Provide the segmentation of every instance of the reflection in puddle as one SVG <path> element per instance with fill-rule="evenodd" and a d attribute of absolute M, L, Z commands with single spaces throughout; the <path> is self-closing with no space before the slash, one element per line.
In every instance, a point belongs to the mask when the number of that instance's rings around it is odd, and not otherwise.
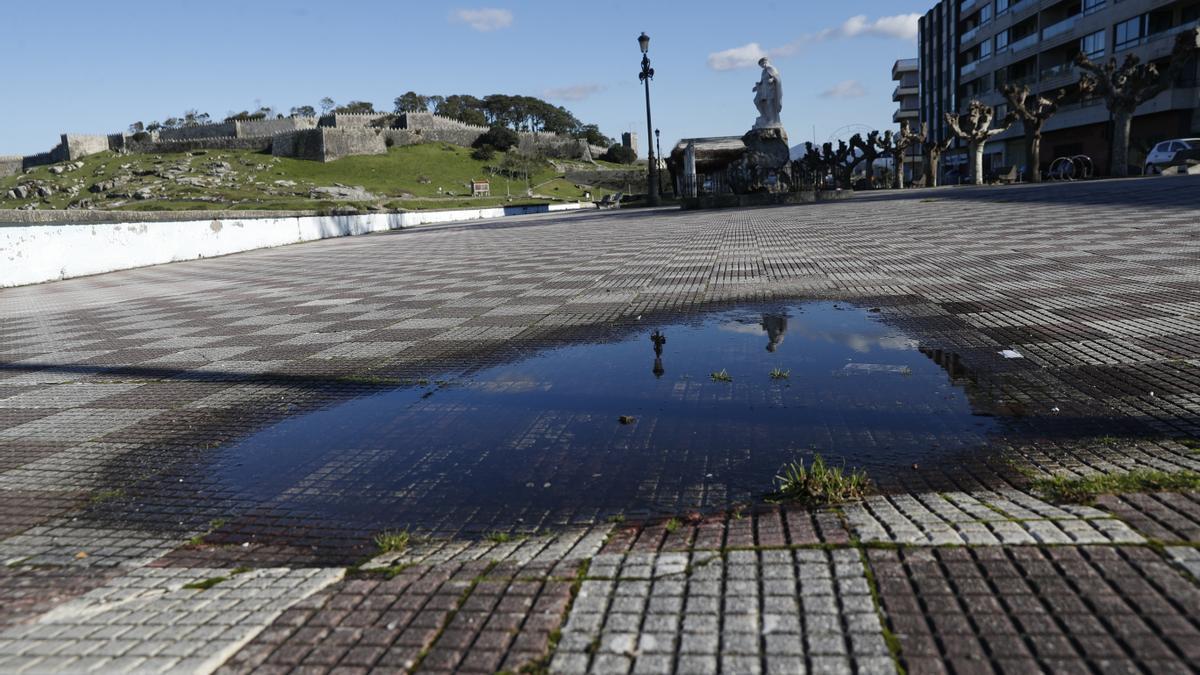
<path fill-rule="evenodd" d="M 919 349 L 916 341 L 861 309 L 826 302 L 726 311 L 671 325 L 648 326 L 617 341 L 571 345 L 457 377 L 447 384 L 397 389 L 282 422 L 224 450 L 215 469 L 222 486 L 245 499 L 295 514 L 426 526 L 444 520 L 536 526 L 601 518 L 612 513 L 675 513 L 694 508 L 722 508 L 767 492 L 780 465 L 796 456 L 819 452 L 828 459 L 880 473 L 983 446 L 996 423 L 973 413 L 957 376 L 965 374 L 951 355 Z M 729 382 L 710 375 L 726 371 Z"/>

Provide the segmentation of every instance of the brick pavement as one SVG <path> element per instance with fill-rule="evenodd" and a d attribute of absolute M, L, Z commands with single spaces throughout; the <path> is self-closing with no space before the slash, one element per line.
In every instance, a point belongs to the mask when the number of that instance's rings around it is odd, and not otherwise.
<path fill-rule="evenodd" d="M 1094 506 L 1051 505 L 1027 490 L 1029 476 L 1077 476 L 1142 468 L 1200 469 L 1193 438 L 1200 436 L 1200 179 L 1181 178 L 868 195 L 842 203 L 728 212 L 626 212 L 529 218 L 336 240 L 0 291 L 0 645 L 0 667 L 7 671 L 333 671 L 768 672 L 969 672 L 1054 670 L 1174 672 L 1194 669 L 1200 617 L 1200 494 L 1124 494 L 1101 497 Z M 861 504 L 819 511 L 758 505 L 609 524 L 598 515 L 439 513 L 435 499 L 411 549 L 370 563 L 373 527 L 311 518 L 278 501 L 255 500 L 203 477 L 220 448 L 275 422 L 389 389 L 402 379 L 470 372 L 532 349 L 580 341 L 635 319 L 695 313 L 724 302 L 833 297 L 879 308 L 881 318 L 919 337 L 926 355 L 969 382 L 973 406 L 1010 422 L 993 455 L 876 478 L 884 492 Z M 1000 349 L 1017 349 L 1024 359 L 1002 359 Z"/>

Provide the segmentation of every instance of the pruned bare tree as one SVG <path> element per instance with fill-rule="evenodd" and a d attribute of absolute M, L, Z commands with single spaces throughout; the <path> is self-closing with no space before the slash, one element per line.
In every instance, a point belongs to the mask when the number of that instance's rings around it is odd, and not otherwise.
<path fill-rule="evenodd" d="M 903 166 L 904 156 L 910 147 L 919 147 L 924 143 L 927 136 L 927 125 L 923 124 L 919 132 L 913 131 L 908 120 L 904 120 L 901 124 L 899 132 L 892 137 L 891 144 L 891 150 L 894 163 L 896 178 L 896 186 L 899 190 L 904 188 Z"/>
<path fill-rule="evenodd" d="M 1040 158 L 1040 147 L 1043 125 L 1057 112 L 1059 104 L 1066 94 L 1066 89 L 1060 89 L 1052 94 L 1044 95 L 1033 93 L 1027 85 L 1015 86 L 1007 83 L 1001 90 L 1008 102 L 1011 111 L 1023 124 L 1025 134 L 1026 152 L 1029 180 L 1036 183 L 1041 181 Z"/>
<path fill-rule="evenodd" d="M 923 129 L 926 139 L 923 143 L 923 148 L 926 166 L 926 183 L 928 187 L 937 187 L 939 182 L 941 155 L 953 144 L 954 137 L 948 137 L 940 141 L 936 141 L 929 137 L 927 130 L 927 123 L 923 123 Z"/>
<path fill-rule="evenodd" d="M 972 178 L 975 185 L 983 185 L 983 157 L 985 145 L 988 139 L 1007 130 L 1014 120 L 1014 116 L 1011 112 L 993 128 L 995 109 L 976 99 L 969 101 L 968 110 L 961 114 L 945 113 L 945 118 L 955 136 L 967 141 L 972 159 Z"/>
<path fill-rule="evenodd" d="M 1177 38 L 1166 69 L 1162 71 L 1153 63 L 1142 64 L 1136 55 L 1128 54 L 1119 67 L 1115 56 L 1098 65 L 1082 52 L 1076 56 L 1076 63 L 1083 71 L 1079 84 L 1081 92 L 1087 97 L 1102 97 L 1113 116 L 1114 129 L 1111 152 L 1111 173 L 1115 176 L 1128 176 L 1128 155 L 1131 121 L 1137 108 L 1166 89 L 1186 64 L 1190 63 L 1189 57 L 1200 51 L 1200 27 L 1181 33 Z"/>
<path fill-rule="evenodd" d="M 850 159 L 853 153 L 851 149 L 844 140 L 839 140 L 835 149 L 831 142 L 824 144 L 823 148 L 825 160 L 830 166 L 836 182 L 839 187 L 850 189 Z"/>
<path fill-rule="evenodd" d="M 869 131 L 866 140 L 859 134 L 853 135 L 850 140 L 850 146 L 860 152 L 859 156 L 853 160 L 852 164 L 848 168 L 848 175 L 852 175 L 853 169 L 859 162 L 865 162 L 866 182 L 869 188 L 873 187 L 873 180 L 874 162 L 879 157 L 880 139 L 880 131 Z"/>
<path fill-rule="evenodd" d="M 882 155 L 890 158 L 895 156 L 896 149 L 895 142 L 895 137 L 890 129 L 885 131 L 877 142 L 877 145 Z M 884 187 L 888 187 L 890 182 L 887 178 L 890 178 L 885 174 Z"/>
<path fill-rule="evenodd" d="M 928 135 L 929 125 L 922 125 L 919 132 L 912 130 L 912 125 L 908 124 L 908 120 L 904 120 L 900 125 L 900 131 L 893 133 L 888 130 L 879 148 L 892 157 L 892 162 L 895 168 L 896 180 L 895 186 L 904 191 L 904 154 L 915 145 L 920 146 Z"/>

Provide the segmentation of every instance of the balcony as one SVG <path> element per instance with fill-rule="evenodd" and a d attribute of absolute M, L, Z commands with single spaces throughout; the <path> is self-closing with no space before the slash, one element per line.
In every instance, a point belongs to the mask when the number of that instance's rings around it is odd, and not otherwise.
<path fill-rule="evenodd" d="M 960 15 L 965 13 L 972 9 L 978 4 L 978 0 L 962 0 L 959 8 L 960 12 Z"/>
<path fill-rule="evenodd" d="M 919 59 L 914 58 L 910 59 L 899 59 L 894 63 L 892 71 L 892 80 L 899 80 L 905 72 L 917 72 L 919 69 Z"/>
<path fill-rule="evenodd" d="M 905 120 L 916 121 L 919 117 L 919 111 L 917 108 L 907 109 L 902 108 L 894 112 L 893 117 L 893 123 L 899 123 Z"/>
<path fill-rule="evenodd" d="M 1008 9 L 1010 16 L 1015 16 L 1016 13 L 1036 7 L 1038 3 L 1034 0 L 1019 0 L 1016 2 L 1012 2 Z"/>
<path fill-rule="evenodd" d="M 1037 44 L 1039 40 L 1039 36 L 1037 32 L 1035 32 L 1023 38 L 1010 43 L 1008 48 L 1010 53 L 1015 53 L 1029 48 Z"/>
<path fill-rule="evenodd" d="M 1042 30 L 1042 39 L 1047 40 L 1071 30 L 1078 22 L 1078 14 L 1051 25 Z"/>
<path fill-rule="evenodd" d="M 1036 74 L 1032 74 L 1006 80 L 1006 84 L 1008 84 L 1017 87 L 1025 85 L 1031 85 L 1037 82 L 1038 78 Z"/>
<path fill-rule="evenodd" d="M 909 86 L 900 85 L 896 87 L 893 92 L 892 97 L 892 101 L 898 101 L 905 96 L 915 96 L 919 94 L 919 88 L 916 84 Z"/>
<path fill-rule="evenodd" d="M 959 73 L 961 78 L 971 74 L 975 72 L 980 62 L 981 61 L 977 60 L 961 66 Z"/>
<path fill-rule="evenodd" d="M 968 43 L 980 33 L 984 25 L 979 25 L 961 34 L 960 39 L 960 45 L 964 46 Z"/>
<path fill-rule="evenodd" d="M 1040 72 L 1040 81 L 1046 87 L 1057 85 L 1059 80 L 1064 84 L 1071 80 L 1076 76 L 1077 70 L 1073 63 L 1068 62 L 1044 69 Z"/>
<path fill-rule="evenodd" d="M 1160 32 L 1150 34 L 1143 39 L 1147 43 L 1155 42 L 1170 37 L 1172 38 L 1182 32 L 1200 27 L 1200 20 L 1193 20 Z"/>

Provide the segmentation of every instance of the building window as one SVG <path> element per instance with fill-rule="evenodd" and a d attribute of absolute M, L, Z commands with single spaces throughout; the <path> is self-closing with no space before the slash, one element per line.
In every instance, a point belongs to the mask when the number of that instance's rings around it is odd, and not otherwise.
<path fill-rule="evenodd" d="M 995 14 L 998 16 L 1008 10 L 1010 4 L 1009 0 L 996 0 L 995 5 Z"/>
<path fill-rule="evenodd" d="M 1102 8 L 1106 4 L 1106 0 L 1083 0 L 1083 14 L 1089 14 Z"/>
<path fill-rule="evenodd" d="M 991 41 L 986 41 L 986 40 L 979 44 L 979 58 L 981 59 L 988 58 L 992 52 Z"/>
<path fill-rule="evenodd" d="M 1008 114 L 1008 103 L 1001 103 L 994 106 L 993 126 L 998 126 Z"/>
<path fill-rule="evenodd" d="M 1115 42 L 1114 47 L 1115 51 L 1119 51 L 1133 47 L 1139 44 L 1144 34 L 1144 15 L 1135 17 L 1117 24 L 1114 28 Z"/>
<path fill-rule="evenodd" d="M 992 19 L 992 6 L 989 4 L 985 4 L 981 9 L 979 15 L 979 26 L 988 22 Z"/>
<path fill-rule="evenodd" d="M 1080 50 L 1088 57 L 1094 59 L 1105 56 L 1106 41 L 1105 30 L 1101 30 L 1081 38 L 1080 43 Z"/>
<path fill-rule="evenodd" d="M 1008 47 L 1009 35 L 1008 30 L 1005 30 L 995 35 L 995 50 L 997 53 L 1002 51 Z"/>

